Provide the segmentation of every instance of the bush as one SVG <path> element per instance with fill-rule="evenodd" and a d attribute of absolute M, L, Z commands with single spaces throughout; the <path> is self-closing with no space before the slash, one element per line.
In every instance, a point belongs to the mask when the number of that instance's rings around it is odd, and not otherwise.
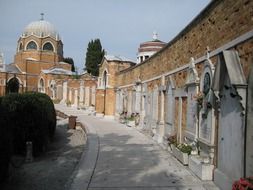
<path fill-rule="evenodd" d="M 13 140 L 13 144 L 15 153 L 21 154 L 25 154 L 26 148 L 26 141 L 33 141 L 33 151 L 35 156 L 44 150 L 47 145 L 49 140 L 52 139 L 55 131 L 56 123 L 56 115 L 53 103 L 51 99 L 47 95 L 40 93 L 33 93 L 29 92 L 24 94 L 10 94 L 3 98 L 2 104 L 7 111 L 8 117 L 7 125 L 12 128 Z"/>
<path fill-rule="evenodd" d="M 11 157 L 12 149 L 11 140 L 12 142 L 11 133 L 11 128 L 5 123 L 7 123 L 6 120 L 7 116 L 6 115 L 6 111 L 2 105 L 1 106 L 2 98 L 1 96 L 0 99 L 0 183 L 7 177 L 9 166 L 10 159 Z"/>
<path fill-rule="evenodd" d="M 190 145 L 184 144 L 179 144 L 177 147 L 181 152 L 186 153 L 187 153 L 189 156 L 192 150 L 192 147 Z"/>

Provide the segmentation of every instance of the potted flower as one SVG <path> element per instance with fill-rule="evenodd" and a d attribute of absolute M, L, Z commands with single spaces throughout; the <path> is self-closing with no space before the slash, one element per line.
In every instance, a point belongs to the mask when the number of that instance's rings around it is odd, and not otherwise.
<path fill-rule="evenodd" d="M 232 190 L 253 190 L 253 176 L 246 178 L 240 178 L 240 180 L 234 182 L 232 188 Z"/>
<path fill-rule="evenodd" d="M 124 112 L 124 111 L 120 113 L 120 123 L 125 124 L 126 122 L 126 118 L 127 112 Z"/>
<path fill-rule="evenodd" d="M 127 117 L 126 121 L 127 119 L 127 126 L 131 127 L 135 126 L 135 115 L 133 112 L 130 117 Z"/>
<path fill-rule="evenodd" d="M 185 144 L 180 144 L 176 146 L 172 146 L 172 152 L 175 157 L 184 165 L 188 165 L 189 156 L 192 150 L 192 147 L 190 145 L 183 143 Z"/>

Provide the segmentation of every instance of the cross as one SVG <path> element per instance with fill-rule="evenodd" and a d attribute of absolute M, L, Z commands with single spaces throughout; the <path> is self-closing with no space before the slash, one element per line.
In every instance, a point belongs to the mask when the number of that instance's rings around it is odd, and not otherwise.
<path fill-rule="evenodd" d="M 41 19 L 39 20 L 44 20 L 44 13 L 39 14 L 41 15 Z"/>

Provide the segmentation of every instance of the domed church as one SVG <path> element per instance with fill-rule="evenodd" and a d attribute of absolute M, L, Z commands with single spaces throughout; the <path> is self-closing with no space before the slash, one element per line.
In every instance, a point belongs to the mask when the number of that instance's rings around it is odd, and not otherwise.
<path fill-rule="evenodd" d="M 15 56 L 15 62 L 22 71 L 26 70 L 25 69 L 25 60 L 30 60 L 42 63 L 51 63 L 54 65 L 62 61 L 63 59 L 63 44 L 57 31 L 53 25 L 47 21 L 45 21 L 42 17 L 39 21 L 35 21 L 26 26 L 18 41 L 17 46 L 17 52 Z M 30 72 L 35 73 L 41 72 L 40 71 L 37 66 Z M 42 69 L 47 68 L 53 66 L 51 65 L 42 64 Z M 65 69 L 69 69 L 66 66 Z"/>
<path fill-rule="evenodd" d="M 42 12 L 40 20 L 32 22 L 26 26 L 17 42 L 16 54 L 15 54 L 13 63 L 6 65 L 0 61 L 0 96 L 9 93 L 14 92 L 39 91 L 48 94 L 52 99 L 67 100 L 73 104 L 79 95 L 80 87 L 83 79 L 88 80 L 92 80 L 91 84 L 95 86 L 96 84 L 96 80 L 87 74 L 76 81 L 73 76 L 76 74 L 71 71 L 71 65 L 67 63 L 63 62 L 63 44 L 59 34 L 54 25 L 44 19 L 44 15 Z M 78 89 L 78 93 L 73 92 Z M 63 91 L 63 82 L 65 87 Z"/>

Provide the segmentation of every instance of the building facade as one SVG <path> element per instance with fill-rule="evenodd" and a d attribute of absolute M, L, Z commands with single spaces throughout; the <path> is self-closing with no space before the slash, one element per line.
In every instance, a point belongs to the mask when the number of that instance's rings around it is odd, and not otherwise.
<path fill-rule="evenodd" d="M 63 44 L 59 34 L 53 25 L 49 22 L 44 20 L 42 14 L 42 18 L 38 21 L 34 21 L 27 25 L 17 42 L 17 46 L 16 53 L 14 57 L 14 62 L 10 64 L 5 64 L 3 60 L 3 55 L 0 56 L 0 95 L 4 95 L 8 93 L 15 92 L 37 91 L 48 94 L 53 100 L 64 103 L 68 103 L 68 105 L 73 105 L 77 107 L 90 107 L 95 105 L 95 94 L 97 83 L 97 79 L 87 73 L 78 76 L 71 71 L 71 65 L 67 63 L 63 62 Z"/>
<path fill-rule="evenodd" d="M 253 2 L 246 0 L 233 1 L 229 0 L 212 1 L 198 16 L 161 50 L 143 62 L 123 70 L 109 71 L 115 66 L 101 62 L 99 78 L 103 79 L 105 75 L 109 77 L 111 98 L 97 94 L 96 112 L 111 116 L 117 119 L 124 113 L 129 116 L 133 114 L 139 116 L 139 122 L 135 124 L 139 129 L 147 131 L 160 144 L 167 148 L 171 138 L 175 138 L 177 144 L 186 144 L 193 149 L 187 163 L 190 169 L 202 180 L 213 180 L 223 190 L 231 189 L 233 182 L 243 177 L 253 175 L 253 141 L 252 108 L 252 94 L 253 32 Z M 103 112 L 100 108 L 104 105 L 108 111 Z"/>

